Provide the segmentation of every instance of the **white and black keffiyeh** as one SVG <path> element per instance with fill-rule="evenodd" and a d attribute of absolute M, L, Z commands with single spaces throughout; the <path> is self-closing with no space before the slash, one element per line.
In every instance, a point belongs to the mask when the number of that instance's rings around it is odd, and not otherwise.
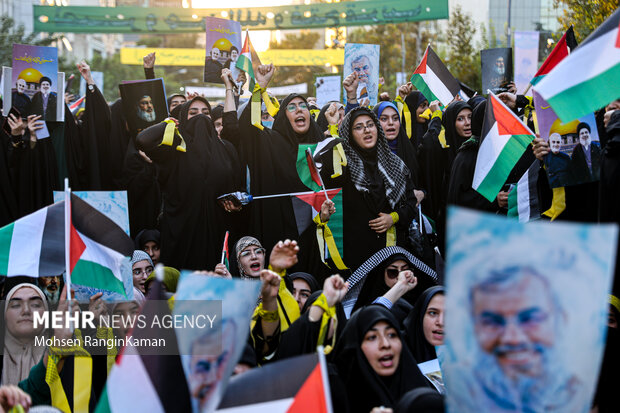
<path fill-rule="evenodd" d="M 353 139 L 351 129 L 353 120 L 361 115 L 367 115 L 371 117 L 376 126 L 378 139 L 376 144 L 377 152 L 377 165 L 385 186 L 386 193 L 386 197 L 391 207 L 395 210 L 397 205 L 406 192 L 406 182 L 410 174 L 409 170 L 402 160 L 390 150 L 382 128 L 374 112 L 365 107 L 359 107 L 350 111 L 343 120 L 339 128 L 339 136 L 344 139 L 343 145 L 346 156 L 351 178 L 357 190 L 361 192 L 369 192 L 370 183 L 365 173 L 363 161 L 359 154 L 350 143 L 350 139 Z"/>
<path fill-rule="evenodd" d="M 405 256 L 415 268 L 434 281 L 434 283 L 438 283 L 438 277 L 436 272 L 404 248 L 397 246 L 391 246 L 382 249 L 373 255 L 360 266 L 347 280 L 349 284 L 348 290 L 342 302 L 347 318 L 350 316 L 367 277 L 370 272 L 379 265 L 391 256 L 397 254 L 401 254 Z"/>

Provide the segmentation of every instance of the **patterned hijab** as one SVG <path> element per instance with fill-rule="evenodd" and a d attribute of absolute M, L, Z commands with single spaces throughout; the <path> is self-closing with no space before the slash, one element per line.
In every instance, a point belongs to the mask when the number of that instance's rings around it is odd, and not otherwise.
<path fill-rule="evenodd" d="M 249 236 L 243 236 L 237 243 L 235 249 L 236 254 L 239 273 L 242 279 L 250 279 L 254 280 L 256 278 L 246 275 L 243 269 L 240 259 L 240 254 L 249 246 L 256 246 L 260 248 L 263 248 L 260 242 L 256 238 Z"/>
<path fill-rule="evenodd" d="M 339 136 L 344 139 L 343 145 L 347 160 L 352 181 L 358 191 L 363 192 L 369 192 L 370 182 L 365 171 L 363 157 L 368 156 L 362 153 L 363 149 L 358 146 L 353 139 L 352 126 L 357 117 L 364 115 L 370 116 L 376 126 L 378 139 L 373 151 L 376 158 L 376 165 L 383 180 L 385 188 L 385 194 L 390 206 L 394 209 L 405 193 L 407 177 L 411 174 L 409 170 L 402 160 L 390 150 L 382 128 L 376 115 L 369 109 L 365 107 L 359 107 L 350 111 L 343 120 L 339 128 Z"/>

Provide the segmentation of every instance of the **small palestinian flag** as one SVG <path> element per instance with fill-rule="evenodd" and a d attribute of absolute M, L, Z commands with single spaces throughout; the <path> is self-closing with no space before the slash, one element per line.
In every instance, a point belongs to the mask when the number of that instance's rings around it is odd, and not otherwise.
<path fill-rule="evenodd" d="M 573 26 L 571 26 L 563 35 L 542 65 L 541 66 L 530 83 L 531 85 L 535 85 L 542 80 L 545 76 L 577 47 L 577 43 L 574 35 Z"/>
<path fill-rule="evenodd" d="M 228 245 L 229 235 L 229 231 L 226 231 L 223 247 L 222 254 L 222 264 L 225 264 L 227 269 L 231 269 L 229 267 L 229 249 Z"/>
<path fill-rule="evenodd" d="M 296 220 L 299 234 L 301 234 L 312 224 L 312 220 L 320 213 L 321 207 L 325 199 L 325 193 L 321 191 L 322 192 L 313 192 L 299 193 L 292 195 L 292 201 Z M 331 200 L 336 204 L 337 213 L 339 209 L 335 199 L 337 196 L 341 195 L 341 188 L 337 188 L 335 189 L 329 189 L 326 191 L 329 198 Z M 332 223 L 333 215 L 330 219 L 330 229 Z"/>
<path fill-rule="evenodd" d="M 151 355 L 141 354 L 138 346 L 126 346 L 122 354 L 117 359 L 108 377 L 104 391 L 94 413 L 105 413 L 136 412 L 141 413 L 188 412 L 192 411 L 190 395 L 174 332 L 171 328 L 171 334 L 166 336 L 166 346 L 170 352 L 177 355 Z M 166 301 L 161 280 L 155 279 L 140 314 L 146 325 L 152 325 L 155 317 L 161 318 L 171 314 L 161 314 L 162 305 L 157 305 L 156 301 Z M 134 340 L 161 338 L 152 336 L 151 331 L 161 331 L 160 329 L 138 328 L 136 333 L 131 333 Z"/>
<path fill-rule="evenodd" d="M 441 60 L 429 45 L 421 62 L 414 72 L 411 81 L 416 88 L 431 102 L 435 100 L 439 100 L 443 106 L 447 106 L 461 90 L 461 86 L 458 80 L 455 79 Z"/>
<path fill-rule="evenodd" d="M 472 187 L 492 203 L 504 184 L 511 171 L 523 154 L 528 146 L 533 140 L 535 136 L 510 109 L 505 106 L 493 93 L 489 92 L 483 126 L 481 141 L 477 157 Z"/>
<path fill-rule="evenodd" d="M 331 413 L 332 409 L 326 365 L 320 358 L 325 357 L 321 354 L 315 353 L 291 358 L 268 364 L 258 369 L 253 369 L 241 375 L 231 379 L 223 399 L 216 412 L 227 413 L 239 413 L 243 412 L 262 413 L 303 413 L 307 412 L 320 413 Z"/>
<path fill-rule="evenodd" d="M 320 191 L 323 185 L 320 175 L 321 166 L 313 159 L 330 150 L 333 150 L 335 146 L 339 144 L 340 140 L 332 137 L 331 138 L 327 138 L 316 144 L 299 144 L 298 149 L 296 167 L 300 180 L 310 189 L 314 191 Z"/>
<path fill-rule="evenodd" d="M 620 96 L 620 34 L 619 30 L 620 18 L 620 9 L 617 9 L 608 19 L 591 34 L 567 57 L 563 60 L 536 86 L 536 90 L 552 107 L 562 122 L 568 122 L 590 113 L 606 105 Z"/>
<path fill-rule="evenodd" d="M 539 208 L 539 202 L 537 188 L 538 175 L 540 166 L 539 161 L 536 160 L 524 174 L 510 192 L 508 198 L 508 207 L 507 216 L 511 217 L 518 218 L 519 222 L 524 223 L 534 220 L 539 219 L 541 212 Z"/>
<path fill-rule="evenodd" d="M 243 47 L 242 48 L 241 53 L 238 58 L 235 67 L 243 71 L 248 74 L 249 78 L 251 84 L 250 91 L 253 89 L 253 85 L 256 79 L 255 76 L 255 69 L 262 64 L 256 52 L 251 43 L 249 35 L 249 30 L 246 30 L 246 34 Z"/>
<path fill-rule="evenodd" d="M 70 265 L 72 283 L 117 292 L 124 295 L 125 291 L 122 280 L 121 267 L 123 260 L 133 252 L 133 242 L 126 233 L 111 220 L 75 195 L 71 195 Z M 0 274 L 11 276 L 20 276 L 41 277 L 62 274 L 65 270 L 65 229 L 64 200 L 48 207 L 43 208 L 0 229 Z"/>
<path fill-rule="evenodd" d="M 84 102 L 85 98 L 85 96 L 82 96 L 70 105 L 69 108 L 72 112 L 76 111 L 82 104 Z"/>

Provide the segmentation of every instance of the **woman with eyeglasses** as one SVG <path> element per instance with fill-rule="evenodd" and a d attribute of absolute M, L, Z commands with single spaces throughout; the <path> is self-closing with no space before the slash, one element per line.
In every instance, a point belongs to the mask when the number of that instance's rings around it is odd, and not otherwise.
<path fill-rule="evenodd" d="M 386 246 L 396 245 L 408 246 L 407 234 L 410 223 L 417 214 L 416 199 L 409 169 L 398 156 L 391 151 L 386 140 L 383 130 L 375 113 L 364 107 L 357 107 L 349 112 L 341 123 L 339 131 L 347 161 L 341 176 L 334 176 L 332 151 L 327 151 L 321 160 L 322 165 L 321 174 L 326 186 L 330 188 L 343 188 L 343 258 L 345 265 L 353 271 L 369 257 Z M 333 213 L 333 208 L 320 217 L 324 223 Z"/>
<path fill-rule="evenodd" d="M 143 294 L 146 294 L 145 282 L 154 269 L 153 263 L 149 255 L 145 251 L 139 250 L 135 250 L 132 255 L 131 261 L 133 278 L 133 286 Z"/>
<path fill-rule="evenodd" d="M 242 188 L 241 169 L 237 153 L 232 144 L 219 138 L 210 116 L 210 106 L 207 100 L 201 97 L 196 97 L 174 108 L 168 121 L 153 126 L 141 132 L 137 137 L 137 145 L 157 167 L 157 177 L 163 196 L 163 214 L 160 221 L 161 241 L 160 261 L 165 265 L 180 269 L 211 270 L 220 262 L 222 245 L 226 231 L 230 231 L 232 242 L 238 237 L 237 224 L 233 212 L 239 209 L 231 206 L 225 210 L 218 204 L 217 197 L 223 194 L 238 191 Z"/>
<path fill-rule="evenodd" d="M 222 137 L 234 143 L 240 155 L 242 163 L 247 166 L 249 180 L 248 184 L 249 190 L 253 196 L 294 193 L 313 190 L 302 182 L 297 171 L 298 150 L 305 145 L 315 144 L 326 138 L 311 114 L 306 99 L 298 94 L 290 94 L 280 104 L 271 129 L 265 127 L 261 130 L 252 123 L 252 105 L 248 104 L 238 119 L 232 93 L 227 92 L 224 108 Z M 326 266 L 322 264 L 316 240 L 316 229 L 311 226 L 299 233 L 292 200 L 289 196 L 254 201 L 249 207 L 250 215 L 249 233 L 259 238 L 268 249 L 282 239 L 288 238 L 298 240 L 300 247 L 299 263 L 293 270 L 307 271 L 320 279 L 326 276 Z M 276 68 L 272 65 L 261 65 L 255 72 L 257 83 L 263 89 L 268 87 Z M 228 89 L 232 90 L 233 84 L 228 71 L 224 69 L 222 78 Z M 335 125 L 338 121 L 338 114 L 335 110 L 329 122 Z"/>

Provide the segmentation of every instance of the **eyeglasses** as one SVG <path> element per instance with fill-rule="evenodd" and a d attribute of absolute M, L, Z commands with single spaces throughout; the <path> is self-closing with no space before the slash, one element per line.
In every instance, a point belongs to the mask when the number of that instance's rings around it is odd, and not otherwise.
<path fill-rule="evenodd" d="M 256 248 L 256 249 L 244 251 L 240 253 L 240 257 L 244 258 L 249 256 L 253 254 L 258 257 L 264 256 L 266 251 L 266 249 L 264 248 Z"/>
<path fill-rule="evenodd" d="M 403 268 L 399 269 L 395 268 L 387 268 L 386 271 L 388 278 L 393 279 L 397 278 L 400 272 L 404 271 L 408 271 L 411 269 L 407 268 Z"/>
<path fill-rule="evenodd" d="M 288 104 L 286 108 L 288 112 L 295 112 L 297 109 L 298 108 L 301 110 L 307 110 L 308 108 L 307 104 L 304 102 L 302 102 L 298 104 L 292 103 Z"/>
<path fill-rule="evenodd" d="M 153 267 L 152 266 L 148 266 L 142 269 L 140 268 L 132 269 L 133 275 L 138 276 L 142 274 L 143 273 L 147 275 L 148 275 L 153 271 Z"/>
<path fill-rule="evenodd" d="M 357 132 L 360 132 L 366 129 L 371 130 L 375 129 L 376 126 L 374 122 L 370 121 L 365 125 L 361 124 L 359 124 L 353 127 L 353 130 Z"/>
<path fill-rule="evenodd" d="M 205 115 L 209 115 L 210 113 L 208 108 L 204 108 L 201 110 L 197 108 L 190 108 L 188 112 L 191 116 L 201 113 Z"/>

